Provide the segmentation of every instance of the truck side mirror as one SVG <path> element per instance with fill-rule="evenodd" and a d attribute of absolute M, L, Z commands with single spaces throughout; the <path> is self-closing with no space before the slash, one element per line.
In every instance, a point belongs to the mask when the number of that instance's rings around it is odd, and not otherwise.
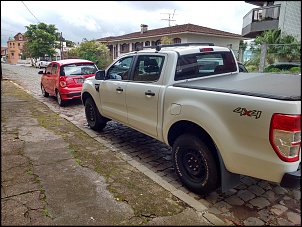
<path fill-rule="evenodd" d="M 104 80 L 105 78 L 105 70 L 98 70 L 95 74 L 95 79 L 98 80 Z"/>

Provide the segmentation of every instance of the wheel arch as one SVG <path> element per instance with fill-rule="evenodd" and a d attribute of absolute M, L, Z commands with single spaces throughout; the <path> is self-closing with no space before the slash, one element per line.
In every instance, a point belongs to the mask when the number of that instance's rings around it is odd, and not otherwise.
<path fill-rule="evenodd" d="M 85 91 L 85 92 L 82 93 L 81 98 L 82 104 L 85 105 L 85 103 L 88 98 L 92 98 L 94 100 L 91 94 L 90 93 Z"/>
<path fill-rule="evenodd" d="M 223 160 L 219 150 L 211 136 L 207 133 L 207 131 L 197 124 L 189 121 L 183 120 L 184 121 L 179 121 L 174 123 L 170 128 L 168 132 L 167 139 L 170 146 L 172 147 L 174 143 L 177 138 L 178 137 L 183 134 L 193 134 L 203 140 L 206 145 L 207 145 L 209 149 L 213 154 L 215 160 L 219 168 L 222 192 L 224 192 L 232 188 L 240 183 L 240 175 L 229 172 L 226 168 Z"/>
<path fill-rule="evenodd" d="M 96 97 L 89 92 L 88 91 L 84 91 L 81 95 L 81 100 L 84 107 L 85 105 L 85 103 L 88 98 L 91 98 L 95 104 L 97 109 L 98 109 L 100 115 L 101 113 L 102 117 L 108 121 L 112 120 L 111 119 L 103 116 L 102 114 L 104 113 L 101 112 L 101 108 L 96 104 L 101 101 L 100 100 L 98 96 Z"/>
<path fill-rule="evenodd" d="M 85 105 L 85 103 L 88 98 L 92 98 L 92 99 L 95 103 L 100 113 L 103 114 L 102 111 L 102 110 L 99 105 L 101 101 L 99 96 L 99 92 L 94 91 L 96 90 L 91 91 L 89 86 L 89 89 L 85 89 L 88 87 L 86 87 L 82 89 L 81 100 L 82 100 L 82 104 Z"/>
<path fill-rule="evenodd" d="M 173 124 L 170 128 L 168 132 L 168 136 L 167 137 L 169 145 L 172 147 L 177 137 L 178 137 L 183 134 L 193 134 L 203 140 L 211 151 L 215 153 L 215 158 L 217 161 L 219 157 L 217 153 L 218 152 L 219 152 L 213 140 L 209 134 L 200 126 L 193 122 L 192 122 L 184 120 L 183 121 L 179 121 Z"/>

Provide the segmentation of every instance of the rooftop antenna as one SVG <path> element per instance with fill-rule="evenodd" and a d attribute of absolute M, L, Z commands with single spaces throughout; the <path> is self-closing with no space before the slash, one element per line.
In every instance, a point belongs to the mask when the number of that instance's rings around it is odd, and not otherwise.
<path fill-rule="evenodd" d="M 168 14 L 169 16 L 169 18 L 167 19 L 160 19 L 163 20 L 168 20 L 169 22 L 169 28 L 170 26 L 170 21 L 176 21 L 174 20 L 173 19 L 174 15 L 176 15 L 178 14 L 175 14 L 175 10 L 177 9 L 175 9 L 172 15 L 172 19 L 171 17 L 171 13 L 160 13 L 163 14 Z"/>

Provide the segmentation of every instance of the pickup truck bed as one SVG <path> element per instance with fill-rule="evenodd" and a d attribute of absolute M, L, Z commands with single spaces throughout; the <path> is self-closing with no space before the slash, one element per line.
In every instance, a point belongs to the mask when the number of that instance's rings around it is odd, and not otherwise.
<path fill-rule="evenodd" d="M 202 78 L 197 80 L 185 82 L 177 83 L 173 85 L 176 87 L 181 87 L 185 88 L 206 90 L 220 92 L 252 96 L 274 99 L 281 100 L 293 101 L 297 101 L 301 100 L 301 76 L 297 75 L 286 75 L 286 80 L 284 79 L 284 75 L 277 74 L 251 73 L 248 74 L 244 73 L 234 74 L 225 76 L 225 75 L 215 77 L 207 78 Z"/>

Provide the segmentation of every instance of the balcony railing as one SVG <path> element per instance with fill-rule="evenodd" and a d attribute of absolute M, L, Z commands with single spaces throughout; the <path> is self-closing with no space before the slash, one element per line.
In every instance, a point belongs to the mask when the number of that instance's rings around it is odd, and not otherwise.
<path fill-rule="evenodd" d="M 243 20 L 243 24 L 242 28 L 244 28 L 252 23 L 256 22 L 260 22 L 274 20 L 279 20 L 280 12 L 280 5 L 273 5 L 275 6 L 262 7 L 253 9 L 248 13 L 244 16 Z"/>

